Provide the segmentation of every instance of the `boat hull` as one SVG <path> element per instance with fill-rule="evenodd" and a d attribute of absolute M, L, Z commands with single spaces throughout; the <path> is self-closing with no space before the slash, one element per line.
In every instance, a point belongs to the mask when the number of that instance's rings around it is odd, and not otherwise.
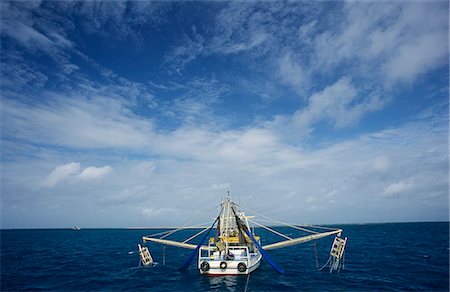
<path fill-rule="evenodd" d="M 210 260 L 199 262 L 199 269 L 200 273 L 205 275 L 212 276 L 219 276 L 242 275 L 246 275 L 256 270 L 259 266 L 262 258 L 261 254 L 257 254 L 248 261 L 234 260 Z M 209 266 L 208 270 L 202 270 L 201 266 L 203 262 L 207 262 Z M 243 270 L 241 265 L 241 271 L 238 266 L 243 263 L 246 266 L 245 270 Z"/>

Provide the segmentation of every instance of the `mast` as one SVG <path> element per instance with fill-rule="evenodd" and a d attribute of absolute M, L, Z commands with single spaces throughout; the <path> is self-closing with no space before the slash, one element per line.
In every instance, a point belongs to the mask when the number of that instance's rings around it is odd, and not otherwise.
<path fill-rule="evenodd" d="M 222 213 L 220 216 L 220 237 L 223 238 L 230 236 L 233 232 L 234 222 L 231 209 L 231 205 L 232 203 L 229 197 L 227 197 L 222 203 Z"/>
<path fill-rule="evenodd" d="M 235 233 L 236 228 L 236 224 L 232 209 L 234 206 L 234 204 L 229 197 L 229 193 L 228 192 L 228 197 L 223 200 L 222 207 L 223 209 L 220 218 L 220 237 L 223 238 L 231 236 Z"/>

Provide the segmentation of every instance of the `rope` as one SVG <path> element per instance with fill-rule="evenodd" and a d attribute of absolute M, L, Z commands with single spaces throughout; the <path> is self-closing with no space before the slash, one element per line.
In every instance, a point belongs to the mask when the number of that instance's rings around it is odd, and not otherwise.
<path fill-rule="evenodd" d="M 278 221 L 263 219 L 258 218 L 254 220 L 267 222 L 278 223 L 285 226 L 293 228 L 299 230 L 314 234 L 315 234 L 320 232 L 313 231 L 305 228 L 299 227 L 299 225 L 289 224 Z"/>
<path fill-rule="evenodd" d="M 320 271 L 322 271 L 329 263 L 329 270 L 331 274 L 334 270 L 338 272 L 339 273 L 341 269 L 342 267 L 343 269 L 343 263 L 338 259 L 334 257 L 330 256 L 328 260 L 319 270 Z M 331 260 L 331 264 L 330 262 Z"/>
<path fill-rule="evenodd" d="M 183 243 L 185 243 L 189 241 L 203 233 L 209 229 L 209 227 L 206 228 L 195 234 L 189 238 L 182 242 Z"/>
<path fill-rule="evenodd" d="M 320 271 L 324 269 L 329 263 L 331 261 L 332 257 L 330 256 L 328 260 L 324 265 L 325 266 L 323 266 L 318 270 Z"/>
<path fill-rule="evenodd" d="M 272 218 L 262 214 L 255 211 L 251 210 L 250 209 L 241 207 L 243 209 L 254 213 L 260 216 L 270 220 L 273 222 L 281 224 L 295 229 L 301 230 L 306 232 L 315 233 L 319 233 L 314 231 L 313 231 L 291 224 L 276 220 Z"/>
<path fill-rule="evenodd" d="M 166 245 L 163 245 L 163 266 L 165 266 L 166 258 Z"/>
<path fill-rule="evenodd" d="M 342 269 L 345 269 L 345 252 L 344 250 L 343 259 Z"/>
<path fill-rule="evenodd" d="M 163 235 L 172 231 L 173 230 L 169 230 L 167 231 L 161 232 L 154 234 L 146 236 L 148 237 L 153 237 L 161 235 Z"/>
<path fill-rule="evenodd" d="M 203 243 L 209 234 L 211 230 L 219 219 L 221 213 L 220 213 L 211 226 L 208 231 L 203 237 L 200 242 L 196 247 L 184 264 L 177 270 L 182 271 L 186 271 L 191 263 L 194 257 L 197 255 L 200 248 Z"/>
<path fill-rule="evenodd" d="M 202 213 L 197 216 L 181 227 L 178 228 L 161 237 L 161 239 L 162 239 L 176 232 L 181 230 L 186 229 L 187 226 L 202 216 L 203 216 L 204 213 Z M 215 206 L 215 207 L 207 211 L 206 213 L 208 213 L 217 208 L 219 206 Z"/>
<path fill-rule="evenodd" d="M 289 240 L 293 240 L 292 238 L 281 233 L 268 227 L 254 221 L 250 219 L 248 220 L 253 223 L 254 223 L 259 226 L 273 233 L 285 238 Z"/>
<path fill-rule="evenodd" d="M 316 266 L 317 270 L 319 267 L 318 260 L 317 249 L 316 240 L 314 240 L 314 250 L 315 254 Z"/>
<path fill-rule="evenodd" d="M 321 229 L 332 230 L 338 230 L 339 228 L 326 227 L 322 226 L 308 225 L 301 225 L 304 226 L 315 228 Z"/>
<path fill-rule="evenodd" d="M 246 284 L 245 287 L 244 292 L 248 291 L 247 290 L 250 277 L 250 273 L 248 273 L 247 276 Z"/>

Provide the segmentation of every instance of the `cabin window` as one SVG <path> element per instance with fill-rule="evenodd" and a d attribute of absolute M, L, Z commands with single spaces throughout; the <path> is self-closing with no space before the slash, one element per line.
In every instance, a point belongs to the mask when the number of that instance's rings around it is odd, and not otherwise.
<path fill-rule="evenodd" d="M 208 250 L 206 250 L 202 249 L 201 252 L 201 257 L 209 257 Z"/>

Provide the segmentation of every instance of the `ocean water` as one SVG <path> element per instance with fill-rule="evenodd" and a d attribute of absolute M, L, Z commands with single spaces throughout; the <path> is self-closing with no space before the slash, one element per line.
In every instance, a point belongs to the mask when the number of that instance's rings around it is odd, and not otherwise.
<path fill-rule="evenodd" d="M 139 258 L 136 248 L 142 237 L 159 231 L 154 230 L 100 229 L 84 229 L 78 232 L 70 230 L 1 230 L 1 291 L 54 290 L 60 291 L 75 290 L 97 290 L 118 291 L 122 290 L 171 291 L 318 291 L 403 291 L 407 290 L 424 291 L 449 291 L 449 222 L 443 223 L 406 223 L 351 225 L 341 225 L 344 230 L 343 235 L 349 237 L 346 252 L 345 269 L 338 273 L 330 274 L 328 270 L 317 271 L 313 243 L 307 243 L 287 248 L 269 251 L 270 256 L 285 270 L 285 274 L 278 274 L 263 260 L 260 267 L 249 276 L 211 277 L 199 275 L 194 262 L 188 272 L 178 272 L 177 269 L 192 251 L 174 247 L 166 247 L 166 265 L 162 264 L 163 248 L 155 244 L 148 245 L 158 265 L 152 268 L 144 267 L 138 268 Z M 317 240 L 318 259 L 321 266 L 326 262 L 333 237 Z M 278 240 L 275 236 L 257 228 L 257 234 L 263 236 L 266 242 Z M 176 236 L 182 238 L 195 231 L 190 230 Z"/>

